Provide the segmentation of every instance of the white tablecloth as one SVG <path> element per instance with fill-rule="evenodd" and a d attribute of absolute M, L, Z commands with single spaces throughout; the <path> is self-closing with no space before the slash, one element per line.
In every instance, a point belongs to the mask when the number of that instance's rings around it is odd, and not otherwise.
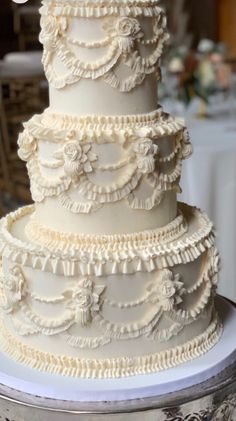
<path fill-rule="evenodd" d="M 189 129 L 194 149 L 194 153 L 190 159 L 184 162 L 182 180 L 181 184 L 183 192 L 180 196 L 180 200 L 199 207 L 207 212 L 210 217 L 214 222 L 217 233 L 217 245 L 220 251 L 222 259 L 222 268 L 220 278 L 219 292 L 223 295 L 236 302 L 236 111 L 234 119 L 232 111 L 228 109 L 228 113 L 215 113 L 212 118 L 204 120 L 200 120 L 193 117 L 187 117 L 187 125 Z"/>

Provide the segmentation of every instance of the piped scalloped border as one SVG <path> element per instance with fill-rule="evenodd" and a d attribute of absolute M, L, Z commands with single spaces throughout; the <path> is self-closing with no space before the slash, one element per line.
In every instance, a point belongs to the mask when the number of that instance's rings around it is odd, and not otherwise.
<path fill-rule="evenodd" d="M 143 247 L 140 246 L 134 247 L 131 241 L 124 245 L 123 250 L 114 250 L 114 244 L 110 235 L 110 245 L 95 248 L 91 249 L 90 242 L 86 250 L 86 243 L 81 250 L 72 250 L 72 253 L 65 250 L 59 252 L 51 251 L 44 247 L 31 243 L 24 242 L 14 237 L 10 232 L 13 224 L 24 216 L 31 214 L 34 210 L 34 206 L 26 207 L 10 214 L 2 220 L 0 227 L 0 253 L 6 258 L 16 263 L 33 268 L 59 275 L 67 276 L 88 275 L 103 276 L 111 274 L 130 274 L 138 272 L 148 272 L 194 261 L 207 250 L 213 247 L 215 237 L 212 223 L 207 216 L 199 210 L 183 204 L 178 205 L 187 221 L 190 226 L 193 221 L 197 224 L 197 228 L 191 233 L 185 234 L 176 241 L 165 244 L 153 244 L 152 240 L 146 242 Z"/>
<path fill-rule="evenodd" d="M 118 378 L 143 374 L 148 374 L 171 368 L 183 363 L 185 363 L 201 356 L 210 350 L 219 340 L 223 330 L 222 324 L 219 320 L 218 315 L 214 312 L 211 324 L 204 333 L 189 341 L 182 345 L 154 354 L 138 357 L 125 357 L 106 359 L 82 359 L 46 353 L 24 344 L 9 332 L 2 321 L 0 325 L 0 343 L 2 350 L 13 359 L 25 365 L 29 366 L 38 370 L 67 376 L 87 378 Z"/>
<path fill-rule="evenodd" d="M 159 0 L 110 0 L 86 0 L 82 1 L 74 0 L 43 0 L 42 4 L 41 13 L 47 13 L 49 8 L 54 16 L 82 17 L 85 18 L 95 17 L 96 18 L 108 16 L 131 16 L 135 17 L 140 16 L 149 17 L 158 16 L 161 10 Z"/>
<path fill-rule="evenodd" d="M 151 243 L 154 245 L 167 243 L 177 240 L 187 232 L 188 227 L 181 211 L 180 210 L 178 216 L 171 222 L 162 228 L 129 234 L 101 235 L 92 235 L 82 234 L 64 233 L 49 229 L 37 222 L 37 220 L 32 218 L 26 227 L 25 232 L 32 241 L 54 252 L 59 252 L 63 250 L 71 251 L 76 249 L 77 251 L 96 247 L 99 248 L 107 248 L 119 251 L 123 251 L 129 247 L 135 249 L 142 249 L 147 247 Z"/>
<path fill-rule="evenodd" d="M 182 122 L 171 118 L 160 110 L 148 114 L 108 117 L 104 116 L 99 118 L 95 116 L 77 118 L 73 116 L 59 116 L 46 112 L 41 115 L 34 116 L 25 126 L 25 130 L 19 137 L 19 156 L 26 161 L 31 183 L 32 198 L 37 202 L 41 202 L 45 197 L 58 195 L 68 191 L 73 180 L 77 183 L 78 192 L 86 201 L 104 204 L 126 199 L 130 207 L 147 210 L 159 205 L 163 198 L 162 191 L 178 190 L 182 166 L 182 161 L 191 155 L 192 149 L 188 133 Z M 81 160 L 80 165 L 82 172 L 79 177 L 76 170 L 78 165 L 64 154 L 63 149 L 54 152 L 60 155 L 60 165 L 63 173 L 48 177 L 42 169 L 45 164 L 39 157 L 39 145 L 43 141 L 59 144 L 65 148 L 67 143 L 75 148 L 88 148 L 89 152 L 82 155 L 86 159 L 84 167 Z M 101 166 L 93 153 L 93 160 L 89 161 L 89 155 L 95 143 L 100 144 L 116 143 L 122 145 L 125 155 L 125 159 L 113 165 Z M 126 170 L 111 184 L 107 181 L 106 185 L 97 184 L 90 176 L 90 171 L 116 171 L 122 167 Z M 147 172 L 154 181 L 155 193 L 142 201 L 137 198 L 134 192 L 146 176 Z M 160 140 L 164 142 L 173 134 L 173 149 L 169 155 L 163 156 L 159 147 L 155 142 Z M 148 142 L 148 154 L 139 153 L 141 142 Z M 56 161 L 47 162 L 45 167 L 57 168 Z M 84 169 L 88 160 L 89 170 Z M 171 168 L 168 169 L 165 164 L 171 163 Z M 75 211 L 76 205 L 71 202 L 70 206 L 74 206 Z M 64 168 L 67 161 L 67 169 Z M 68 164 L 70 170 L 68 174 Z M 80 204 L 78 208 L 82 209 Z"/>
<path fill-rule="evenodd" d="M 111 134 L 115 134 L 121 132 L 121 138 L 126 134 L 133 135 L 139 134 L 144 136 L 148 134 L 148 131 L 152 130 L 155 135 L 161 137 L 175 134 L 185 128 L 183 119 L 174 118 L 166 113 L 165 114 L 160 106 L 157 110 L 146 114 L 107 116 L 73 116 L 51 113 L 49 108 L 41 114 L 33 116 L 24 126 L 33 136 L 47 139 L 49 136 L 53 138 L 55 142 L 60 142 L 61 138 L 65 137 L 65 131 L 75 130 L 89 137 L 94 137 L 94 135 L 98 137 L 107 133 L 111 138 Z M 138 133 L 134 133 L 134 129 L 138 131 Z"/>

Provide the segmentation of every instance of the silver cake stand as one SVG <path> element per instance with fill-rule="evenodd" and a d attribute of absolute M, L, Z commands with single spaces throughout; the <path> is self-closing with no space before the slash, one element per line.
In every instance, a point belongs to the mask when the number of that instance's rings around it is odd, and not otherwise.
<path fill-rule="evenodd" d="M 1 385 L 0 388 L 0 420 L 7 421 L 86 421 L 115 420 L 124 421 L 128 420 L 139 421 L 208 421 L 212 420 L 217 421 L 236 421 L 236 362 L 216 377 L 195 387 L 160 397 L 121 402 L 116 402 L 88 403 L 84 404 L 46 399 L 21 393 Z"/>
<path fill-rule="evenodd" d="M 0 384 L 0 421 L 104 421 L 127 421 L 211 421 L 236 421 L 236 366 L 235 353 L 232 360 L 228 363 L 228 367 L 215 376 L 201 384 L 176 392 L 156 397 L 123 401 L 111 402 L 81 403 L 69 401 L 44 398 L 17 391 L 2 384 Z M 235 337 L 235 331 L 236 319 L 234 314 L 232 327 L 228 334 L 226 328 L 226 337 Z M 227 341 L 223 341 L 223 350 L 215 352 L 214 361 L 219 353 L 223 354 Z M 36 372 L 33 376 L 33 382 L 37 382 Z M 4 365 L 3 355 L 1 359 L 1 364 Z M 2 383 L 4 378 L 0 376 L 0 383 Z M 200 365 L 205 366 L 204 359 Z M 222 309 L 225 304 L 221 301 Z M 231 306 L 228 302 L 227 306 Z M 219 356 L 221 360 L 222 355 Z"/>

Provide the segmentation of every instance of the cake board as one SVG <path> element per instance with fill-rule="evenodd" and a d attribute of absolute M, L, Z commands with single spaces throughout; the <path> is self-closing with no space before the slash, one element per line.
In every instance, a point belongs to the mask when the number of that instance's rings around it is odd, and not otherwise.
<path fill-rule="evenodd" d="M 15 418 L 4 418 L 1 414 L 0 419 L 12 421 L 27 421 L 39 420 L 43 410 L 44 416 L 50 417 L 43 419 L 57 420 L 76 419 L 80 420 L 121 419 L 139 419 L 137 413 L 141 419 L 143 411 L 148 414 L 147 420 L 154 420 L 158 411 L 161 417 L 158 421 L 167 420 L 184 420 L 189 418 L 178 418 L 178 411 L 184 411 L 191 414 L 192 408 L 199 406 L 201 413 L 197 419 L 214 419 L 212 418 L 200 418 L 209 411 L 219 411 L 222 402 L 233 411 L 236 404 L 236 367 L 236 338 L 235 334 L 236 316 L 236 308 L 223 298 L 217 297 L 216 305 L 225 327 L 222 337 L 218 344 L 204 356 L 170 370 L 144 376 L 138 376 L 121 379 L 93 380 L 77 379 L 41 373 L 18 364 L 8 359 L 5 355 L 1 355 L 0 362 L 0 381 L 1 385 L 0 402 L 1 412 L 4 406 L 14 407 L 13 412 L 19 406 L 23 412 L 28 413 L 34 408 L 34 418 L 20 418 L 16 415 Z M 167 409 L 174 406 L 179 408 L 171 408 L 166 419 Z M 214 418 L 220 420 L 227 421 L 227 418 Z M 62 419 L 55 414 L 64 414 Z M 172 418 L 173 411 L 177 411 Z M 229 420 L 236 420 L 236 416 Z M 15 414 L 20 414 L 19 410 Z"/>

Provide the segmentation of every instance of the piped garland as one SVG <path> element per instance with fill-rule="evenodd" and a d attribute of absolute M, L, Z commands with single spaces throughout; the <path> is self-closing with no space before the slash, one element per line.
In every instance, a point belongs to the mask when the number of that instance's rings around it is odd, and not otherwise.
<path fill-rule="evenodd" d="M 17 328 L 17 315 L 20 314 L 21 324 L 21 335 L 27 336 L 38 333 L 49 336 L 65 333 L 75 324 L 81 327 L 91 325 L 104 332 L 103 339 L 124 340 L 145 337 L 161 341 L 169 340 L 187 325 L 195 321 L 212 310 L 212 300 L 217 286 L 218 264 L 218 255 L 215 249 L 211 249 L 205 257 L 203 270 L 190 293 L 185 288 L 184 280 L 179 273 L 174 274 L 170 269 L 157 270 L 157 278 L 147 285 L 144 295 L 134 301 L 126 302 L 112 301 L 107 298 L 106 288 L 109 292 L 109 285 L 99 284 L 90 277 L 84 277 L 69 283 L 68 287 L 58 296 L 45 297 L 30 291 L 28 283 L 20 265 L 16 264 L 11 267 L 8 274 L 0 277 L 1 297 L 0 306 L 3 312 L 12 315 Z M 144 306 L 148 306 L 149 310 L 136 321 L 119 323 L 108 320 L 103 313 L 103 305 L 121 310 Z M 39 302 L 49 306 L 51 310 L 60 303 L 60 315 L 48 317 L 34 310 L 34 302 Z M 171 322 L 170 328 L 159 329 L 159 323 L 164 317 Z M 187 311 L 182 308 L 182 304 L 186 307 L 188 295 L 193 295 L 192 302 Z M 195 303 L 193 300 L 196 292 Z M 76 342 L 76 335 L 73 340 Z M 72 335 L 68 333 L 71 339 Z"/>
<path fill-rule="evenodd" d="M 31 182 L 31 188 L 33 199 L 39 202 L 50 196 L 60 196 L 60 201 L 63 207 L 75 213 L 87 213 L 99 209 L 102 204 L 114 202 L 125 199 L 131 208 L 149 210 L 159 205 L 164 197 L 163 192 L 171 190 L 179 191 L 179 182 L 181 174 L 182 160 L 188 157 L 191 153 L 191 146 L 188 134 L 182 123 L 164 114 L 160 109 L 149 115 L 143 115 L 119 117 L 85 117 L 80 119 L 55 116 L 45 113 L 41 116 L 36 116 L 25 125 L 25 131 L 19 136 L 19 156 L 26 161 Z M 99 145 L 115 142 L 119 144 L 124 157 L 116 163 L 102 165 L 99 161 L 98 156 L 93 151 L 95 143 Z M 46 162 L 39 157 L 38 143 L 45 140 L 61 145 L 59 149 L 54 152 L 52 160 Z M 100 185 L 89 175 L 100 173 L 106 174 L 111 171 L 116 172 L 118 180 L 111 184 Z M 155 143 L 166 137 L 173 135 L 173 150 L 167 156 L 161 153 L 162 146 Z M 148 183 L 152 188 L 152 192 L 149 196 L 140 198 L 136 195 L 135 191 L 142 182 Z M 71 187 L 75 188 L 82 199 L 73 201 L 70 196 L 68 191 Z M 44 175 L 44 167 L 55 170 L 51 177 Z M 166 172 L 166 166 L 171 164 Z M 120 169 L 124 170 L 120 176 Z"/>
<path fill-rule="evenodd" d="M 107 359 L 82 359 L 47 353 L 26 345 L 21 341 L 12 335 L 10 333 L 5 326 L 4 321 L 1 321 L 0 328 L 0 341 L 2 349 L 13 359 L 24 364 L 42 371 L 76 377 L 93 378 L 117 378 L 142 374 L 146 374 L 174 367 L 180 364 L 185 363 L 199 357 L 207 352 L 218 342 L 222 332 L 222 326 L 216 314 L 214 314 L 211 324 L 204 333 L 182 345 L 154 354 L 146 356 L 129 358 L 127 357 Z"/>
<path fill-rule="evenodd" d="M 164 45 L 168 38 L 166 30 L 166 16 L 159 7 L 149 8 L 142 8 L 142 15 L 148 17 L 154 33 L 150 39 L 146 39 L 137 16 L 139 11 L 133 4 L 134 17 L 130 17 L 131 9 L 127 4 L 125 17 L 120 9 L 120 16 L 117 16 L 115 5 L 113 7 L 113 16 L 107 17 L 102 23 L 102 28 L 104 32 L 104 38 L 100 40 L 89 41 L 77 39 L 70 36 L 70 28 L 71 18 L 80 17 L 100 17 L 109 15 L 109 9 L 105 7 L 105 4 L 87 9 L 78 5 L 63 7 L 58 8 L 54 2 L 50 2 L 50 5 L 45 4 L 40 10 L 42 15 L 40 40 L 44 46 L 43 62 L 46 75 L 50 84 L 57 89 L 61 89 L 68 85 L 78 82 L 81 78 L 102 79 L 112 87 L 122 92 L 129 92 L 138 85 L 142 84 L 146 76 L 155 72 L 160 73 L 159 66 L 159 61 Z M 73 49 L 74 46 L 86 49 L 107 49 L 103 57 L 91 62 L 81 60 Z M 125 64 L 133 74 L 122 80 L 117 76 L 116 71 L 121 64 Z M 53 64 L 55 56 L 61 61 L 66 69 L 63 75 L 58 75 Z M 148 56 L 141 54 L 140 45 L 149 47 Z M 150 47 L 154 48 L 150 54 Z"/>

